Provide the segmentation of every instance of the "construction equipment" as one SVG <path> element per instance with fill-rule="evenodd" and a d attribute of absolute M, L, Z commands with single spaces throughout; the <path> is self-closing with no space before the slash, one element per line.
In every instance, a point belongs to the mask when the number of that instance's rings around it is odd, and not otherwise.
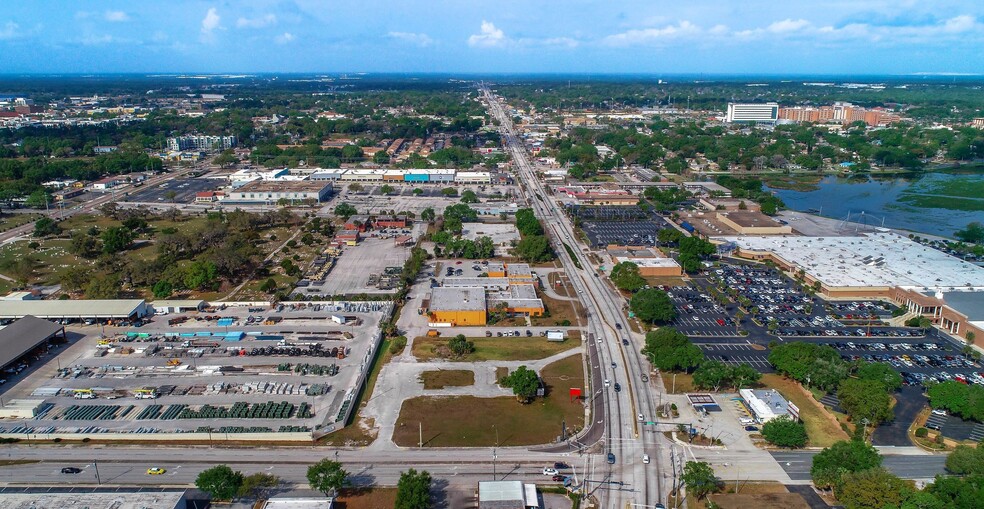
<path fill-rule="evenodd" d="M 172 358 L 167 361 L 167 366 L 177 366 L 181 365 L 181 360 L 180 360 L 176 358 Z"/>
<path fill-rule="evenodd" d="M 74 389 L 74 399 L 95 399 L 95 395 L 91 389 Z"/>
<path fill-rule="evenodd" d="M 143 388 L 141 389 L 137 389 L 133 391 L 136 399 L 156 399 L 158 395 L 157 394 L 155 389 L 149 388 Z"/>

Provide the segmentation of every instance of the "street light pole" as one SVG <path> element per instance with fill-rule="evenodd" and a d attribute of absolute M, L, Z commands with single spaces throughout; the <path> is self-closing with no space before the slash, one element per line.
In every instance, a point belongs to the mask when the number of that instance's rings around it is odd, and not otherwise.
<path fill-rule="evenodd" d="M 492 426 L 495 431 L 495 435 L 496 437 L 495 441 L 495 445 L 493 449 L 493 453 L 492 457 L 493 461 L 493 481 L 497 480 L 496 464 L 497 456 L 497 449 L 499 441 L 497 427 L 494 423 Z"/>

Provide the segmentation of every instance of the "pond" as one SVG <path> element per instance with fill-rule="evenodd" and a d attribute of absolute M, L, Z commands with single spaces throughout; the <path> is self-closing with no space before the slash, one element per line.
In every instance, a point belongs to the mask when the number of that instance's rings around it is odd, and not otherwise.
<path fill-rule="evenodd" d="M 850 221 L 948 237 L 972 221 L 984 222 L 984 168 L 977 167 L 981 171 L 937 172 L 873 178 L 848 178 L 833 176 L 825 177 L 820 181 L 816 190 L 800 191 L 767 188 L 784 201 L 788 209 L 818 214 L 835 219 L 847 219 L 850 214 Z"/>

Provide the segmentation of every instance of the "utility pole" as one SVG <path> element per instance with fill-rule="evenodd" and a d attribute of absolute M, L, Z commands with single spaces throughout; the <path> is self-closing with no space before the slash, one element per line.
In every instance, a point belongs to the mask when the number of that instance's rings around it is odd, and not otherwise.
<path fill-rule="evenodd" d="M 495 431 L 496 438 L 495 441 L 495 445 L 493 449 L 493 453 L 492 457 L 493 463 L 493 481 L 497 480 L 496 464 L 497 456 L 497 449 L 499 441 L 498 438 L 498 433 L 497 428 L 495 424 L 491 425 Z"/>
<path fill-rule="evenodd" d="M 422 422 L 419 422 L 419 436 L 418 447 L 422 448 Z"/>

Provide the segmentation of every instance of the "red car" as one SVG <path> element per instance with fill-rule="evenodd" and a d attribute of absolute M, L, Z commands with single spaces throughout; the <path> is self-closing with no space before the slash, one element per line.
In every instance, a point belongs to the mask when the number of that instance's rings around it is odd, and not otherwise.
<path fill-rule="evenodd" d="M 552 477 L 552 481 L 556 481 L 561 482 L 565 480 L 566 476 L 562 475 L 555 475 Z"/>

